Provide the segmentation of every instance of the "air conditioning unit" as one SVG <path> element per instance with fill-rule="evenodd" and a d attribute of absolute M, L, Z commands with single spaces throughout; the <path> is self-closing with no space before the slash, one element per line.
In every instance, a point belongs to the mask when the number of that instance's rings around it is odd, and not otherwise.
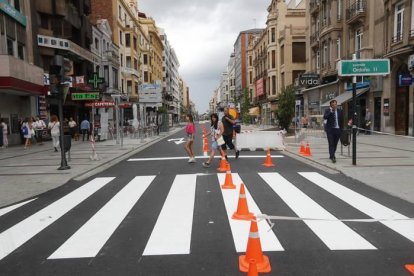
<path fill-rule="evenodd" d="M 408 59 L 408 67 L 410 71 L 414 70 L 414 55 L 410 55 Z"/>

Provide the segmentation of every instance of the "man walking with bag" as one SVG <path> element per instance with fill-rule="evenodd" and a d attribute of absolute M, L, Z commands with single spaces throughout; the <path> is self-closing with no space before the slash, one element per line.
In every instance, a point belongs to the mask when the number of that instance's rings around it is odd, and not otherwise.
<path fill-rule="evenodd" d="M 226 150 L 228 146 L 232 151 L 234 148 L 235 152 L 235 157 L 238 158 L 239 156 L 239 150 L 236 149 L 232 141 L 233 137 L 233 126 L 236 122 L 234 118 L 229 113 L 229 109 L 225 107 L 224 111 L 224 115 L 222 118 L 222 122 L 224 129 L 222 135 L 225 142 L 226 143 L 222 145 L 222 149 L 224 153 L 226 160 L 227 158 L 227 154 Z"/>
<path fill-rule="evenodd" d="M 343 119 L 344 119 L 342 110 L 337 108 L 337 100 L 330 100 L 330 108 L 325 110 L 324 117 L 326 121 L 326 126 L 325 128 L 327 135 L 329 147 L 329 157 L 333 163 L 336 163 L 336 159 L 335 154 L 337 147 L 338 142 L 340 138 L 343 127 Z"/>

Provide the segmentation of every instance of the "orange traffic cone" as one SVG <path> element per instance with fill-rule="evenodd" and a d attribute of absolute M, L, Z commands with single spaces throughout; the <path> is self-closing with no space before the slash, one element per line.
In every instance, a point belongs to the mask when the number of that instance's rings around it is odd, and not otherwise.
<path fill-rule="evenodd" d="M 265 162 L 264 164 L 261 164 L 267 167 L 273 167 L 275 166 L 272 162 L 270 151 L 270 149 L 268 149 L 267 152 Z"/>
<path fill-rule="evenodd" d="M 305 155 L 305 147 L 303 142 L 301 142 L 301 144 L 299 154 L 303 155 L 304 153 Z"/>
<path fill-rule="evenodd" d="M 307 143 L 305 151 L 306 152 L 302 155 L 305 156 L 312 156 L 310 149 L 309 143 Z"/>
<path fill-rule="evenodd" d="M 232 177 L 232 175 L 230 165 L 231 164 L 227 163 L 227 169 L 226 173 L 225 180 L 224 184 L 221 186 L 223 190 L 224 189 L 236 189 L 236 187 L 233 182 Z"/>
<path fill-rule="evenodd" d="M 208 153 L 209 149 L 208 141 L 205 140 L 204 142 L 203 151 L 204 153 Z"/>
<path fill-rule="evenodd" d="M 240 187 L 240 191 L 237 209 L 237 211 L 233 214 L 232 219 L 241 220 L 250 220 L 254 218 L 254 217 L 253 213 L 250 213 L 248 207 L 245 191 L 245 187 L 243 183 L 242 183 Z"/>
<path fill-rule="evenodd" d="M 253 259 L 251 259 L 249 263 L 249 268 L 247 276 L 257 276 L 259 275 L 257 269 L 256 261 Z"/>
<path fill-rule="evenodd" d="M 219 166 L 219 168 L 217 168 L 218 171 L 223 172 L 227 171 L 227 162 L 223 153 L 221 153 L 221 160 Z"/>
<path fill-rule="evenodd" d="M 257 223 L 254 219 L 251 222 L 249 237 L 247 245 L 246 255 L 239 256 L 239 267 L 240 271 L 244 272 L 248 272 L 249 266 L 249 260 L 253 259 L 256 263 L 257 269 L 258 272 L 262 272 L 267 273 L 271 271 L 271 268 L 268 256 L 263 255 L 259 234 Z"/>
<path fill-rule="evenodd" d="M 410 275 L 414 275 L 414 264 L 406 264 L 405 267 L 407 270 L 408 271 L 412 274 Z"/>

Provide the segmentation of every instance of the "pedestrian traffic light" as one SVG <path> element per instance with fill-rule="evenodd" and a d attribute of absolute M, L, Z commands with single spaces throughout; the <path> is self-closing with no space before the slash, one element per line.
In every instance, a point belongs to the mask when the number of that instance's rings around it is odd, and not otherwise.
<path fill-rule="evenodd" d="M 49 68 L 49 72 L 50 90 L 52 94 L 59 93 L 59 91 L 56 87 L 60 84 L 71 84 L 72 82 L 72 78 L 66 75 L 72 71 L 72 67 L 71 60 L 62 56 L 58 55 L 55 56 L 54 56 Z"/>

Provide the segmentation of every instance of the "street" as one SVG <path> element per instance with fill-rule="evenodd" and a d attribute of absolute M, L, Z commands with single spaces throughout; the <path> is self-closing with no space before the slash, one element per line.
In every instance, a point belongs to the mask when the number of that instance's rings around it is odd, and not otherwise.
<path fill-rule="evenodd" d="M 380 191 L 339 173 L 331 174 L 292 158 L 280 151 L 272 151 L 272 160 L 276 167 L 262 167 L 266 154 L 262 151 L 242 151 L 239 159 L 234 159 L 234 152 L 230 152 L 229 160 L 236 190 L 224 190 L 219 186 L 224 183 L 225 174 L 217 172 L 218 158 L 209 169 L 201 165 L 206 159 L 202 151 L 201 129 L 198 124 L 194 148 L 198 161 L 193 164 L 187 163 L 181 139 L 186 136 L 183 130 L 161 140 L 106 170 L 81 181 L 71 180 L 64 185 L 23 201 L 21 206 L 12 205 L 0 208 L 0 275 L 245 275 L 239 271 L 238 256 L 245 252 L 249 233 L 250 222 L 230 219 L 236 210 L 240 184 L 245 183 L 248 206 L 252 213 L 297 218 L 316 218 L 320 220 L 275 220 L 272 229 L 266 220 L 258 221 L 262 250 L 269 257 L 272 271 L 269 275 L 407 275 L 403 265 L 412 262 L 414 255 L 414 220 L 414 204 Z M 379 220 L 372 222 L 338 220 L 371 219 Z"/>

